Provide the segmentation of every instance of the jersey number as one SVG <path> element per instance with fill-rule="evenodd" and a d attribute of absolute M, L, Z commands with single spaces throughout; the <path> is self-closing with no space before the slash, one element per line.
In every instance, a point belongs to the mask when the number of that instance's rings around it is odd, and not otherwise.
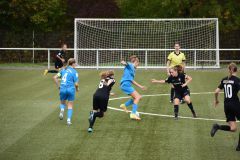
<path fill-rule="evenodd" d="M 225 97 L 228 98 L 232 98 L 232 85 L 228 84 L 224 84 L 225 93 Z"/>
<path fill-rule="evenodd" d="M 99 88 L 103 88 L 104 82 L 102 81 L 100 81 L 99 86 Z"/>
<path fill-rule="evenodd" d="M 62 76 L 62 81 L 65 83 L 66 82 L 68 73 L 65 73 L 63 77 Z"/>

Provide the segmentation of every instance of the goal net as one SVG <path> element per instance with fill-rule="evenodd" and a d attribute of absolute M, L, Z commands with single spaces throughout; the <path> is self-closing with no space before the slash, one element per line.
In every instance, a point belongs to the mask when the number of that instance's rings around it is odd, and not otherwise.
<path fill-rule="evenodd" d="M 196 19 L 79 19 L 75 19 L 74 34 L 74 56 L 77 60 L 79 68 L 121 68 L 120 61 L 122 59 L 128 60 L 128 57 L 133 54 L 138 56 L 140 60 L 140 68 L 165 68 L 168 54 L 173 51 L 174 44 L 176 41 L 180 42 L 181 50 L 186 56 L 186 66 L 190 68 L 219 68 L 219 54 L 218 47 L 219 49 L 218 34 L 218 18 Z"/>

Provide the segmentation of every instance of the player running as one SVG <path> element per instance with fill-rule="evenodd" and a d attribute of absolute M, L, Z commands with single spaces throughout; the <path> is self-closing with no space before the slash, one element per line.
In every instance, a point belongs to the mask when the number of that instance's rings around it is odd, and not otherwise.
<path fill-rule="evenodd" d="M 60 52 L 59 50 L 55 56 L 55 70 L 47 70 L 47 68 L 44 72 L 44 76 L 45 75 L 48 73 L 58 73 L 64 65 L 65 61 L 64 57 L 66 53 L 67 48 L 67 44 L 63 43 L 65 44 L 62 44 Z"/>
<path fill-rule="evenodd" d="M 228 122 L 228 125 L 224 125 L 214 124 L 213 125 L 210 135 L 211 134 L 212 138 L 218 130 L 228 131 L 233 132 L 237 131 L 237 126 L 236 119 L 239 120 L 240 120 L 240 102 L 238 97 L 238 93 L 240 89 L 240 78 L 237 77 L 237 66 L 235 63 L 231 63 L 228 67 L 229 75 L 221 80 L 220 84 L 216 90 L 215 91 L 215 103 L 214 101 L 215 107 L 219 104 L 219 102 L 218 97 L 219 93 L 223 88 L 224 90 L 224 110 L 226 118 L 226 122 Z M 236 147 L 236 151 L 240 151 L 240 134 L 239 132 L 239 137 L 238 146 Z"/>
<path fill-rule="evenodd" d="M 108 103 L 109 99 L 109 95 L 115 95 L 112 93 L 110 93 L 111 90 L 114 84 L 115 84 L 114 73 L 112 70 L 108 70 L 110 71 L 107 71 L 100 73 L 101 80 L 97 89 L 93 96 L 93 109 L 90 113 L 89 121 L 89 125 L 88 132 L 92 132 L 93 130 L 93 126 L 97 117 L 100 118 L 104 117 L 104 114 L 107 110 Z"/>
<path fill-rule="evenodd" d="M 131 95 L 132 99 L 128 100 L 125 104 L 121 104 L 120 106 L 124 111 L 128 112 L 127 106 L 128 108 L 131 104 L 132 106 L 132 111 L 130 115 L 130 118 L 136 120 L 141 120 L 137 111 L 138 107 L 138 104 L 141 98 L 141 95 L 132 87 L 132 83 L 143 90 L 146 90 L 146 87 L 141 85 L 135 81 L 134 80 L 135 75 L 135 71 L 139 64 L 139 58 L 138 60 L 137 56 L 134 55 L 130 57 L 130 62 L 126 62 L 123 60 L 122 59 L 121 64 L 123 64 L 125 66 L 123 75 L 121 81 L 120 87 L 123 92 L 128 95 Z"/>
<path fill-rule="evenodd" d="M 165 80 L 161 80 L 151 79 L 152 83 L 162 83 L 160 84 L 166 83 L 170 83 L 173 85 L 174 89 L 174 98 L 173 96 L 174 102 L 174 116 L 176 120 L 178 119 L 179 105 L 181 99 L 184 98 L 184 99 L 187 103 L 188 106 L 191 111 L 194 118 L 196 118 L 196 114 L 193 107 L 190 97 L 190 91 L 187 85 L 192 81 L 192 78 L 189 76 L 181 72 L 183 72 L 182 66 L 178 65 L 170 69 L 170 71 L 169 71 L 171 75 Z"/>
<path fill-rule="evenodd" d="M 179 42 L 175 42 L 174 47 L 175 50 L 168 55 L 167 62 L 167 74 L 168 76 L 172 75 L 170 73 L 170 68 L 172 68 L 177 65 L 179 65 L 183 66 L 183 70 L 185 67 L 185 62 L 186 60 L 185 55 L 184 53 L 180 51 L 180 44 Z M 174 102 L 173 101 L 174 95 L 174 88 L 175 87 L 171 86 L 170 99 L 170 103 Z M 182 99 L 181 102 L 183 102 Z"/>
<path fill-rule="evenodd" d="M 68 115 L 67 121 L 67 125 L 69 126 L 72 124 L 71 121 L 72 116 L 73 112 L 73 102 L 75 99 L 75 91 L 78 91 L 78 74 L 76 70 L 74 68 L 76 67 L 76 63 L 75 59 L 71 58 L 68 61 L 66 68 L 61 70 L 58 74 L 53 77 L 54 80 L 60 90 L 60 99 L 61 103 L 60 106 L 60 110 L 59 119 L 62 120 L 63 120 L 63 116 L 66 105 L 67 103 L 68 107 L 68 111 L 67 115 Z M 62 78 L 59 86 L 58 77 Z M 67 100 L 68 102 L 68 103 L 66 102 Z"/>

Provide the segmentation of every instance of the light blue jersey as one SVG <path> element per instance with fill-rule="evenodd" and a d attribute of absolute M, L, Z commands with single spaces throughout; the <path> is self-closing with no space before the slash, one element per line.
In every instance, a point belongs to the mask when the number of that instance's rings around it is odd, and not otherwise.
<path fill-rule="evenodd" d="M 135 68 L 133 64 L 129 62 L 128 62 L 124 69 L 124 72 L 122 77 L 121 82 L 122 83 L 126 81 L 128 81 L 132 82 L 134 80 L 135 74 Z"/>
<path fill-rule="evenodd" d="M 61 70 L 60 72 L 61 78 L 60 88 L 73 88 L 71 87 L 75 88 L 75 83 L 79 82 L 78 81 L 78 75 L 77 71 L 73 68 L 69 66 L 69 67 L 66 68 Z"/>
<path fill-rule="evenodd" d="M 132 81 L 134 80 L 135 74 L 135 68 L 133 64 L 129 62 L 128 62 L 124 69 L 124 71 L 121 81 L 120 89 L 121 87 L 121 89 L 124 93 L 129 95 L 135 91 L 135 90 L 132 86 Z"/>
<path fill-rule="evenodd" d="M 61 70 L 59 74 L 61 78 L 60 89 L 60 98 L 61 102 L 63 100 L 73 101 L 75 98 L 75 91 L 76 91 L 75 87 L 75 83 L 78 83 L 78 75 L 77 71 L 73 68 L 69 66 L 69 67 L 66 68 Z"/>

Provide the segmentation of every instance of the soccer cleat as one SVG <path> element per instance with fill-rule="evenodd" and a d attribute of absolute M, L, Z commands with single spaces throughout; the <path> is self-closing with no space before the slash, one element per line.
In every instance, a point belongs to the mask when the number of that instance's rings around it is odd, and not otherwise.
<path fill-rule="evenodd" d="M 141 120 L 141 118 L 135 114 L 133 113 L 131 113 L 130 116 L 131 119 L 136 120 Z"/>
<path fill-rule="evenodd" d="M 180 100 L 180 103 L 183 104 L 186 102 L 184 100 Z"/>
<path fill-rule="evenodd" d="M 48 72 L 47 68 L 46 71 L 45 69 L 43 75 L 45 76 Z"/>
<path fill-rule="evenodd" d="M 69 120 L 68 119 L 67 124 L 68 126 L 72 125 L 71 121 Z"/>
<path fill-rule="evenodd" d="M 127 113 L 129 112 L 125 104 L 121 104 L 120 107 L 121 108 Z"/>
<path fill-rule="evenodd" d="M 240 151 L 240 144 L 236 147 L 236 151 Z"/>
<path fill-rule="evenodd" d="M 93 129 L 92 128 L 88 128 L 88 133 L 92 133 L 93 131 Z"/>
<path fill-rule="evenodd" d="M 217 124 L 213 124 L 212 128 L 210 133 L 211 137 L 214 137 L 215 134 L 219 128 L 219 125 Z"/>
<path fill-rule="evenodd" d="M 196 113 L 191 113 L 193 114 L 193 118 L 197 118 L 197 117 Z"/>
<path fill-rule="evenodd" d="M 63 120 L 64 110 L 61 110 L 59 115 L 59 119 L 62 120 Z"/>

